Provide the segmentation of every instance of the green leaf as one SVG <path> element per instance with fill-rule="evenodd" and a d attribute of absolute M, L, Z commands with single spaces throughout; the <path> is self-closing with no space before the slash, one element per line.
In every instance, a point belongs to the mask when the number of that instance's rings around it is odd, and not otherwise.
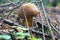
<path fill-rule="evenodd" d="M 28 33 L 18 32 L 14 34 L 16 35 L 20 36 L 18 35 L 23 36 L 30 36 L 30 34 Z"/>
<path fill-rule="evenodd" d="M 4 35 L 0 35 L 0 39 L 1 38 L 8 40 L 12 38 L 11 37 L 10 35 L 2 34 Z"/>
<path fill-rule="evenodd" d="M 42 40 L 42 38 L 37 38 L 33 36 L 30 40 Z"/>

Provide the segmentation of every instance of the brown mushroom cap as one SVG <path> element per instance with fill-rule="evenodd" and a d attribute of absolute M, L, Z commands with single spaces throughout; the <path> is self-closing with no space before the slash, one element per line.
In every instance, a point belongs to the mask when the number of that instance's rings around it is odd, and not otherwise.
<path fill-rule="evenodd" d="M 28 18 L 31 17 L 36 16 L 39 12 L 39 10 L 37 6 L 31 3 L 27 3 L 25 4 L 21 4 L 23 5 L 19 8 L 18 15 L 19 17 L 24 18 L 25 18 L 24 13 L 25 13 Z"/>

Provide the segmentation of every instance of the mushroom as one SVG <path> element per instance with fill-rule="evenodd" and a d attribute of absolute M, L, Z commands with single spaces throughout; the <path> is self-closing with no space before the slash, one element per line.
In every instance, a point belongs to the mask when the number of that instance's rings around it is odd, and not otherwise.
<path fill-rule="evenodd" d="M 34 16 L 38 16 L 36 15 L 40 13 L 40 12 L 38 8 L 35 4 L 31 3 L 25 3 L 24 5 L 23 3 L 19 9 L 18 14 L 19 19 L 20 18 L 25 19 L 25 17 L 24 12 L 26 15 L 26 16 L 28 23 L 29 27 L 32 27 L 33 19 Z M 27 26 L 26 20 L 23 20 L 22 24 L 23 26 Z"/>

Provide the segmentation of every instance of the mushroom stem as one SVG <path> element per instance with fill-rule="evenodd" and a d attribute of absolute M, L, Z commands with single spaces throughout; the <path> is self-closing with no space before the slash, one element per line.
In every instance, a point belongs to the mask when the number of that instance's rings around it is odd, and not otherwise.
<path fill-rule="evenodd" d="M 29 27 L 32 27 L 33 19 L 33 17 L 28 17 L 27 19 Z M 26 20 L 23 20 L 22 24 L 23 26 L 27 26 Z"/>

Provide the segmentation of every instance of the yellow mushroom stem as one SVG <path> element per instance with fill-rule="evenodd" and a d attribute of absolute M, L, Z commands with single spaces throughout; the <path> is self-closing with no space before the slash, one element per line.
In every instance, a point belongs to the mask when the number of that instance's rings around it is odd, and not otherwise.
<path fill-rule="evenodd" d="M 27 17 L 28 26 L 31 27 L 32 27 L 33 21 L 33 17 L 29 17 L 28 19 Z M 23 26 L 27 26 L 26 20 L 23 20 L 22 24 Z"/>

